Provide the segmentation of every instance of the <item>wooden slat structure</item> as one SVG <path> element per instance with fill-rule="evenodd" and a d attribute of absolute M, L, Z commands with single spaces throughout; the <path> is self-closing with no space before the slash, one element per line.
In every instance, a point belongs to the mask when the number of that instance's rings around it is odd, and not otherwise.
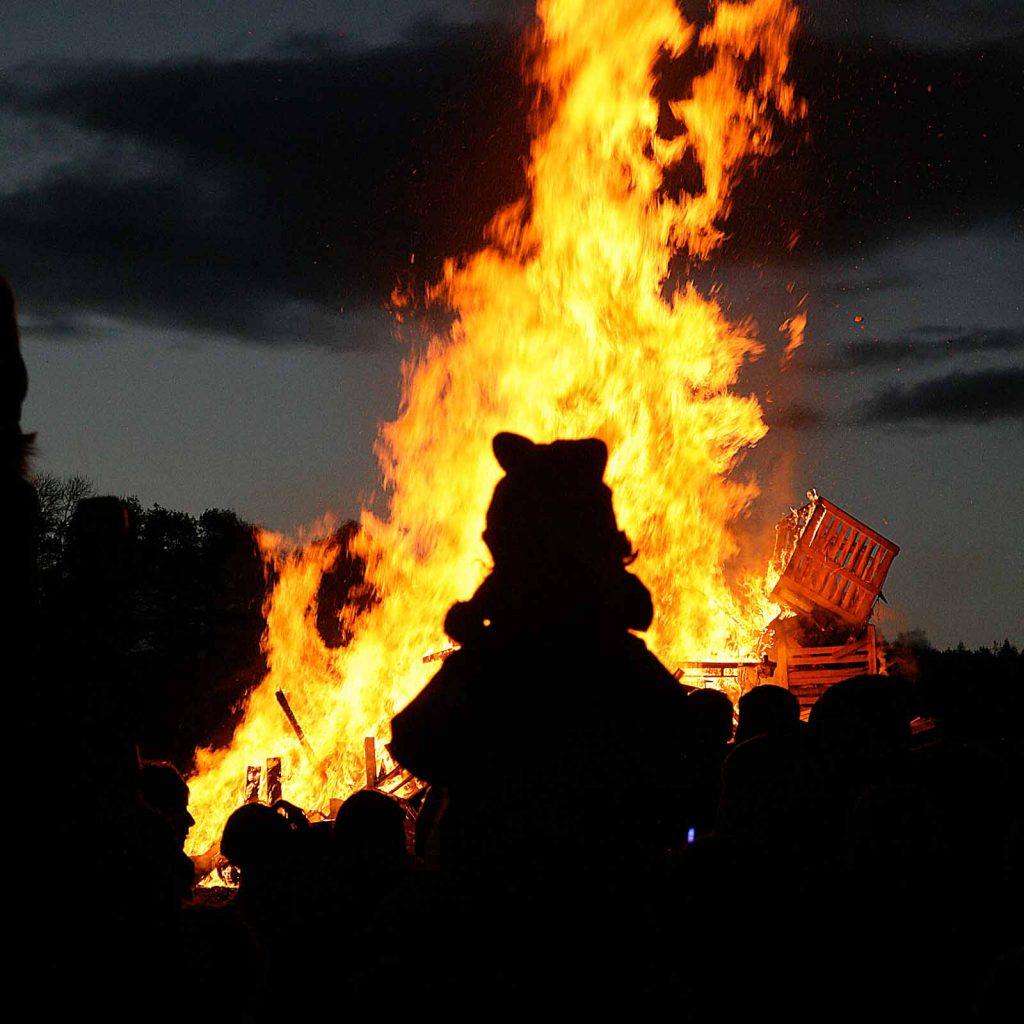
<path fill-rule="evenodd" d="M 869 624 L 861 637 L 841 646 L 819 647 L 803 647 L 790 638 L 780 636 L 774 652 L 776 660 L 775 674 L 771 682 L 786 687 L 798 697 L 803 717 L 828 687 L 839 681 L 861 674 L 876 674 L 878 667 L 875 628 Z"/>
<path fill-rule="evenodd" d="M 405 768 L 397 764 L 387 771 L 383 762 L 378 766 L 376 751 L 376 741 L 374 737 L 365 737 L 364 742 L 365 774 L 366 782 L 364 789 L 377 791 L 396 798 L 401 802 L 406 802 L 424 788 L 425 784 L 416 778 Z"/>
<path fill-rule="evenodd" d="M 725 691 L 733 689 L 739 694 L 762 682 L 771 681 L 774 667 L 768 660 L 759 661 L 750 659 L 734 661 L 687 661 L 679 663 L 673 674 L 688 690 L 711 687 Z"/>
<path fill-rule="evenodd" d="M 899 551 L 899 547 L 828 500 L 812 494 L 810 504 L 795 513 L 795 521 L 801 523 L 793 552 L 772 594 L 774 600 L 798 613 L 808 614 L 818 610 L 824 610 L 854 628 L 861 628 L 866 624 L 893 560 Z M 784 520 L 780 530 L 790 527 L 791 520 Z"/>

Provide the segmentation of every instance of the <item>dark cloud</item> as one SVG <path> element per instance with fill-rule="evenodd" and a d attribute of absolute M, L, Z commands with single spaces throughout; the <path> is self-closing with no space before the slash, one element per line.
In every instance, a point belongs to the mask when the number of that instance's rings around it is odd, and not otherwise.
<path fill-rule="evenodd" d="M 867 340 L 846 343 L 838 349 L 831 359 L 818 364 L 817 369 L 853 369 L 878 367 L 883 368 L 938 361 L 963 356 L 974 356 L 993 354 L 1010 354 L 1024 352 L 1024 327 L 977 328 L 972 330 L 936 325 L 927 325 L 910 332 L 904 338 Z"/>
<path fill-rule="evenodd" d="M 89 340 L 100 340 L 104 333 L 102 329 L 80 316 L 65 317 L 58 316 L 27 320 L 22 316 L 19 325 L 19 334 L 24 339 L 39 337 L 46 340 L 84 341 Z"/>
<path fill-rule="evenodd" d="M 16 114 L 68 123 L 109 140 L 108 152 L 84 160 L 66 159 L 47 175 L 7 197 L 0 214 L 0 237 L 25 309 L 70 321 L 78 311 L 230 333 L 263 340 L 331 340 L 330 318 L 340 307 L 383 306 L 414 252 L 416 271 L 427 280 L 437 275 L 445 255 L 475 248 L 493 211 L 521 193 L 527 140 L 517 41 L 511 32 L 478 27 L 441 31 L 434 27 L 404 46 L 364 52 L 344 51 L 321 37 L 290 38 L 282 49 L 256 60 L 171 62 L 154 65 L 53 66 L 2 84 L 0 104 Z"/>
<path fill-rule="evenodd" d="M 110 144 L 85 161 L 70 153 L 45 176 L 6 196 L 0 215 L 0 242 L 27 309 L 71 322 L 83 311 L 270 340 L 332 340 L 331 318 L 340 307 L 383 306 L 397 277 L 409 272 L 412 253 L 419 280 L 435 279 L 443 257 L 476 249 L 491 213 L 523 192 L 528 149 L 527 114 L 532 98 L 521 82 L 519 38 L 510 27 L 421 25 L 403 44 L 374 50 L 342 49 L 324 35 L 293 36 L 260 58 L 180 60 L 156 64 L 38 65 L 0 82 L 0 111 L 75 128 Z M 811 110 L 806 123 L 781 130 L 779 155 L 757 167 L 738 191 L 723 259 L 788 258 L 787 244 L 797 230 L 804 253 L 859 253 L 921 230 L 977 224 L 1020 208 L 1023 187 L 1017 133 L 1010 130 L 1024 104 L 1024 49 L 1018 42 L 957 53 L 918 52 L 862 39 L 845 47 L 805 37 L 794 55 L 793 75 Z M 660 73 L 664 96 L 684 95 L 703 58 L 697 53 Z M 669 187 L 701 188 L 691 168 L 670 180 Z"/>
<path fill-rule="evenodd" d="M 902 423 L 920 420 L 934 424 L 982 424 L 1003 419 L 1024 420 L 1024 369 L 1012 368 L 946 376 L 903 387 L 894 387 L 878 393 L 862 411 L 860 422 L 866 425 Z"/>

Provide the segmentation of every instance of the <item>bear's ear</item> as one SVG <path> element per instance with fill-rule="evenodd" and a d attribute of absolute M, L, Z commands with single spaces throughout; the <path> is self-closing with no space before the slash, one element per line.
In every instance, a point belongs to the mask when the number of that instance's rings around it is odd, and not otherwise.
<path fill-rule="evenodd" d="M 589 438 L 573 442 L 574 454 L 581 468 L 588 474 L 599 480 L 603 479 L 608 459 L 608 452 L 606 444 L 598 438 Z"/>
<path fill-rule="evenodd" d="M 510 472 L 521 464 L 528 454 L 534 450 L 536 446 L 528 438 L 509 432 L 502 432 L 495 436 L 492 443 L 493 451 L 498 462 L 506 472 Z"/>

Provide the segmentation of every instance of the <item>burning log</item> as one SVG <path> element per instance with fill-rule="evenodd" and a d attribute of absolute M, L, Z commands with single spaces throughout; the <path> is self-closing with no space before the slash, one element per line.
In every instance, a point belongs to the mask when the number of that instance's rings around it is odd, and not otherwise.
<path fill-rule="evenodd" d="M 364 752 L 365 768 L 366 788 L 371 789 L 376 788 L 377 782 L 376 751 L 375 738 L 371 736 L 364 739 Z"/>
<path fill-rule="evenodd" d="M 306 738 L 301 726 L 295 716 L 293 711 L 283 690 L 278 689 L 275 693 L 276 698 L 310 762 L 314 767 L 318 767 L 318 761 L 314 752 Z"/>
<path fill-rule="evenodd" d="M 439 650 L 428 653 L 422 657 L 422 663 L 428 663 L 435 661 L 443 661 L 460 649 L 459 645 L 451 645 Z"/>
<path fill-rule="evenodd" d="M 266 762 L 266 802 L 271 806 L 282 798 L 282 763 L 280 757 L 269 757 Z"/>

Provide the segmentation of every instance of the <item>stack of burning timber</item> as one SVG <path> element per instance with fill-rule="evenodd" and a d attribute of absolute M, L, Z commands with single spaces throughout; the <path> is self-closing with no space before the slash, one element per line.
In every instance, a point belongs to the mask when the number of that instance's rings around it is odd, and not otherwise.
<path fill-rule="evenodd" d="M 798 698 L 805 713 L 830 685 L 855 675 L 878 672 L 878 660 L 875 630 L 869 619 L 899 547 L 814 491 L 809 491 L 807 504 L 790 512 L 777 526 L 775 562 L 785 564 L 771 598 L 785 610 L 770 626 L 771 641 L 761 660 L 729 662 L 685 662 L 676 672 L 686 686 L 714 686 L 737 695 L 758 684 L 771 683 L 790 689 Z"/>
<path fill-rule="evenodd" d="M 777 526 L 775 562 L 786 564 L 770 597 L 786 610 L 770 626 L 771 643 L 760 660 L 684 662 L 676 671 L 677 678 L 687 687 L 713 686 L 735 698 L 753 686 L 770 682 L 787 688 L 797 696 L 803 709 L 808 709 L 830 685 L 851 676 L 878 671 L 878 658 L 875 631 L 869 620 L 898 546 L 812 490 L 804 507 L 792 510 Z M 400 766 L 388 769 L 378 763 L 375 740 L 371 736 L 365 740 L 366 788 L 388 793 L 406 805 L 418 795 L 423 785 Z M 265 766 L 249 765 L 245 781 L 245 801 L 273 804 L 282 799 L 281 758 L 270 757 Z M 312 766 L 319 763 L 283 691 L 274 695 Z M 455 645 L 424 656 L 424 661 L 442 660 L 456 649 Z M 331 800 L 331 817 L 341 801 Z"/>
<path fill-rule="evenodd" d="M 375 737 L 366 737 L 364 745 L 364 752 L 366 777 L 365 788 L 380 791 L 396 798 L 404 805 L 419 794 L 424 786 L 400 765 L 389 769 L 383 762 L 378 764 Z M 248 765 L 246 771 L 244 797 L 245 804 L 261 802 L 273 806 L 284 799 L 282 783 L 282 763 L 280 757 L 268 757 L 265 765 Z M 275 696 L 289 724 L 311 765 L 316 769 L 318 760 L 284 692 L 277 689 Z M 331 798 L 329 817 L 333 819 L 342 800 Z M 452 647 L 434 657 L 440 657 L 456 649 Z"/>

